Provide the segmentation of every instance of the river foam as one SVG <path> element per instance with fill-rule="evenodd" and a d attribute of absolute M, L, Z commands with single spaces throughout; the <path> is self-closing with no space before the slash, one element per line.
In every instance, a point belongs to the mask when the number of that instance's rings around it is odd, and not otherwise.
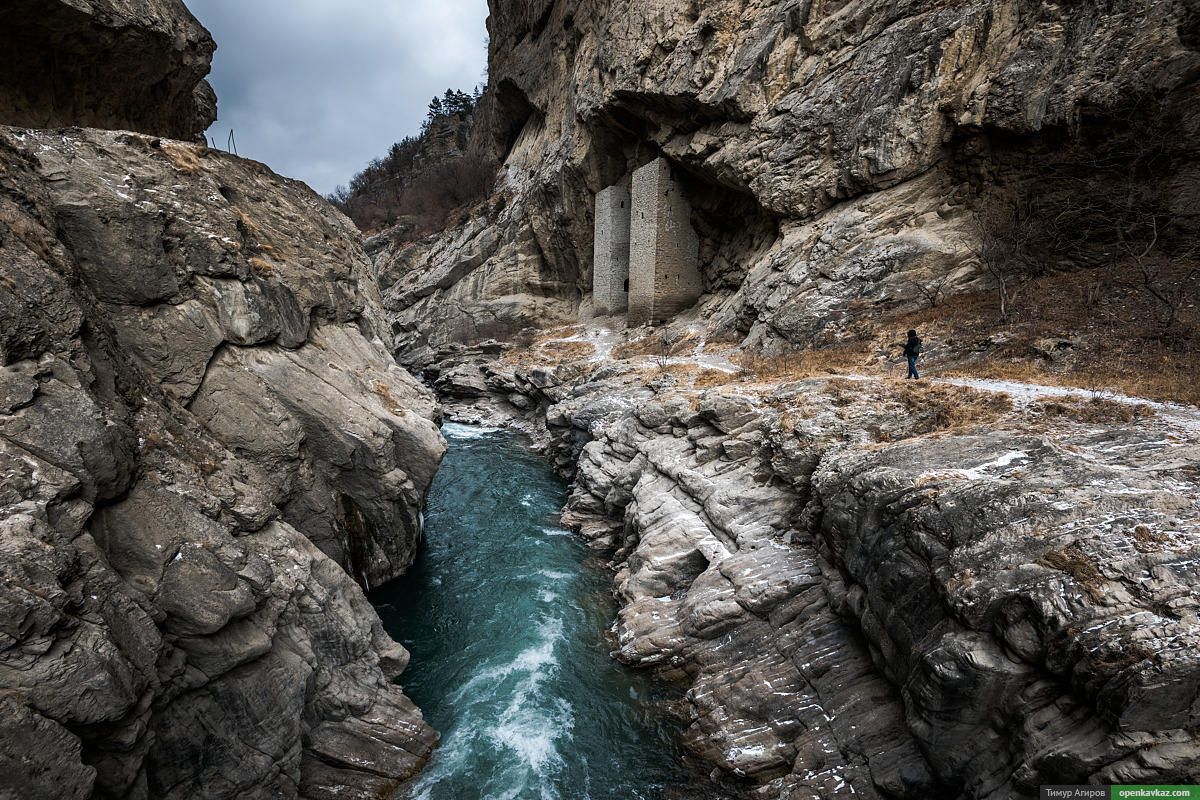
<path fill-rule="evenodd" d="M 590 552 L 574 535 L 555 524 L 566 490 L 556 476 L 511 434 L 448 423 L 443 430 L 452 446 L 432 488 L 426 518 L 426 549 L 406 578 L 372 596 L 389 633 L 412 651 L 411 665 L 399 681 L 443 738 L 425 772 L 399 797 L 427 800 L 657 800 L 692 776 L 682 765 L 676 739 L 681 722 L 656 710 L 664 695 L 645 675 L 628 671 L 607 655 L 614 647 L 607 630 L 613 615 L 609 574 L 583 566 Z"/>

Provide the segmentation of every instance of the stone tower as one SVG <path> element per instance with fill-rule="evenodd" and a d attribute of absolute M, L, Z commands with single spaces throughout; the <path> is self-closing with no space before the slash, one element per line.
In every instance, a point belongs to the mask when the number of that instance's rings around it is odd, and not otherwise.
<path fill-rule="evenodd" d="M 662 322 L 692 306 L 702 293 L 703 285 L 698 263 L 698 238 L 690 222 L 690 204 L 672 174 L 670 164 L 662 157 L 635 171 L 632 181 L 631 202 L 628 311 L 627 324 L 631 327 Z"/>
<path fill-rule="evenodd" d="M 630 181 L 628 177 L 619 184 L 606 188 L 596 195 L 595 212 L 593 287 L 594 314 L 603 316 L 625 312 L 628 306 L 630 247 Z"/>

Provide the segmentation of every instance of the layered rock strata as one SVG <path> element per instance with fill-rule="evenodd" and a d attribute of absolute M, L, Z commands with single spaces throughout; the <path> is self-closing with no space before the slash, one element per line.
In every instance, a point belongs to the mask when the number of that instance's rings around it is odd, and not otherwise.
<path fill-rule="evenodd" d="M 190 140 L 199 138 L 216 118 L 216 96 L 206 81 L 216 44 L 180 0 L 6 0 L 0 11 L 0 120 L 7 124 L 43 128 L 72 125 L 136 131 Z"/>
<path fill-rule="evenodd" d="M 477 113 L 477 145 L 504 159 L 497 194 L 466 221 L 424 241 L 383 246 L 377 257 L 378 274 L 398 333 L 398 354 L 406 363 L 429 364 L 445 344 L 504 336 L 524 326 L 587 314 L 592 278 L 594 196 L 661 156 L 681 175 L 697 233 L 708 328 L 772 346 L 836 340 L 873 312 L 918 309 L 924 302 L 920 287 L 934 285 L 947 295 L 980 289 L 990 280 L 972 254 L 980 243 L 974 215 L 982 202 L 1021 188 L 1040 195 L 1056 191 L 1053 164 L 1074 141 L 1095 152 L 1114 128 L 1143 127 L 1169 143 L 1159 163 L 1172 165 L 1168 176 L 1154 179 L 1175 219 L 1172 235 L 1195 242 L 1196 159 L 1187 142 L 1195 139 L 1200 17 L 1191 1 L 1058 4 L 981 0 L 966 3 L 816 2 L 704 2 L 678 6 L 640 0 L 497 0 L 491 3 L 489 89 Z"/>
<path fill-rule="evenodd" d="M 348 222 L 304 185 L 277 177 L 264 167 L 187 144 L 130 133 L 1 129 L 0 134 L 0 426 L 0 706 L 0 796 L 24 798 L 377 797 L 390 793 L 427 760 L 436 736 L 393 680 L 407 664 L 407 653 L 387 636 L 353 575 L 368 584 L 394 577 L 408 565 L 420 536 L 419 508 L 443 450 L 433 397 L 390 361 L 365 257 Z"/>
<path fill-rule="evenodd" d="M 912 388 L 870 380 L 814 379 L 772 385 L 733 380 L 713 389 L 696 389 L 674 372 L 631 363 L 526 370 L 493 361 L 446 371 L 441 383 L 449 390 L 472 368 L 491 392 L 450 407 L 457 416 L 517 407 L 536 410 L 549 456 L 575 481 L 565 519 L 597 546 L 612 552 L 619 611 L 616 657 L 686 681 L 692 720 L 688 744 L 750 796 L 765 798 L 1035 798 L 1042 783 L 1186 783 L 1200 776 L 1197 724 L 1200 514 L 1200 417 L 1194 409 L 1094 403 L 1082 393 L 1040 397 L 1051 390 L 1013 385 L 1011 395 L 953 385 Z"/>

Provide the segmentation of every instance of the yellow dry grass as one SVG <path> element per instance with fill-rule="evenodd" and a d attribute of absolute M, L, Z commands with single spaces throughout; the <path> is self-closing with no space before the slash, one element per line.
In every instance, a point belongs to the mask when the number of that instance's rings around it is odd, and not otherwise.
<path fill-rule="evenodd" d="M 702 335 L 698 330 L 684 330 L 658 329 L 616 346 L 613 351 L 614 358 L 624 359 L 642 356 L 681 356 L 693 353 L 700 342 Z"/>
<path fill-rule="evenodd" d="M 254 274 L 264 277 L 273 274 L 275 267 L 272 263 L 262 258 L 255 256 L 248 259 L 248 264 Z"/>
<path fill-rule="evenodd" d="M 583 333 L 584 329 L 582 325 L 575 324 L 551 329 L 547 329 L 536 332 L 533 337 L 534 343 L 544 343 L 569 338 Z"/>
<path fill-rule="evenodd" d="M 1082 423 L 1095 424 L 1133 423 L 1139 420 L 1152 418 L 1156 415 L 1154 409 L 1147 405 L 1121 402 L 1101 397 L 1073 400 L 1061 398 L 1043 398 L 1033 406 L 1033 410 L 1049 418 L 1058 419 L 1066 419 Z"/>
<path fill-rule="evenodd" d="M 204 168 L 199 156 L 199 147 L 177 142 L 164 141 L 161 146 L 162 152 L 177 170 L 185 174 L 192 175 L 197 174 Z"/>
<path fill-rule="evenodd" d="M 1159 401 L 1200 405 L 1200 366 L 1190 358 L 1163 356 L 1138 363 L 1122 362 L 1128 366 L 1091 364 L 1086 367 L 1056 372 L 1040 361 L 999 361 L 973 365 L 961 365 L 937 370 L 936 376 L 994 379 L 1079 389 L 1092 392 L 1100 396 L 1106 393 L 1116 393 Z"/>
<path fill-rule="evenodd" d="M 775 355 L 745 352 L 734 355 L 732 360 L 755 380 L 780 382 L 847 373 L 864 374 L 881 374 L 880 361 L 861 342 L 856 344 L 816 350 L 797 350 Z"/>
<path fill-rule="evenodd" d="M 377 380 L 372 383 L 373 392 L 382 400 L 385 407 L 393 414 L 400 415 L 404 413 L 404 409 L 396 399 L 392 393 L 390 388 L 386 383 Z"/>
<path fill-rule="evenodd" d="M 545 361 L 556 365 L 589 358 L 595 354 L 594 346 L 586 342 L 548 341 L 536 347 L 539 361 Z"/>
<path fill-rule="evenodd" d="M 249 217 L 245 211 L 238 210 L 240 224 L 242 234 L 249 237 L 258 238 L 260 234 L 257 224 Z"/>
<path fill-rule="evenodd" d="M 591 358 L 596 353 L 593 344 L 581 341 L 539 340 L 537 336 L 529 336 L 526 340 L 506 349 L 500 357 L 500 362 L 516 367 L 528 367 L 532 365 L 554 367 Z"/>
<path fill-rule="evenodd" d="M 1007 394 L 979 391 L 965 387 L 918 382 L 894 381 L 887 385 L 893 396 L 909 413 L 922 418 L 922 428 L 924 432 L 939 431 L 993 422 L 1013 410 L 1012 399 Z"/>
<path fill-rule="evenodd" d="M 1094 602 L 1098 602 L 1103 598 L 1105 581 L 1096 564 L 1081 550 L 1075 544 L 1063 548 L 1047 550 L 1039 560 L 1043 564 L 1072 576 Z"/>
<path fill-rule="evenodd" d="M 1200 405 L 1200 301 L 1182 308 L 1177 325 L 1167 332 L 1158 319 L 1160 310 L 1139 283 L 1139 273 L 1129 265 L 1116 265 L 1056 274 L 1037 280 L 1027 288 L 1009 320 L 998 320 L 994 295 L 988 291 L 950 298 L 935 308 L 872 321 L 868 335 L 876 346 L 897 345 L 906 329 L 915 328 L 936 348 L 925 364 L 930 375 L 1001 379 L 1119 393 L 1156 400 Z M 1073 347 L 1049 360 L 1034 347 L 1040 339 L 1069 338 Z M 1003 344 L 985 349 L 986 355 L 972 354 L 966 345 L 995 337 Z M 1184 259 L 1172 269 L 1183 274 L 1191 265 Z"/>

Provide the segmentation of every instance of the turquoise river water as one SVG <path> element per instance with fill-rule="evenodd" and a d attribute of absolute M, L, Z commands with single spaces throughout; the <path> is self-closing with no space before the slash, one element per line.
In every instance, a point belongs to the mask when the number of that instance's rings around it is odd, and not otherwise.
<path fill-rule="evenodd" d="M 512 433 L 448 424 L 444 430 L 451 447 L 432 487 L 425 519 L 426 548 L 407 576 L 372 595 L 388 632 L 412 652 L 412 662 L 400 681 L 442 737 L 440 747 L 409 793 L 413 800 L 656 800 L 709 796 L 683 760 L 677 741 L 681 722 L 668 708 L 670 697 L 646 675 L 623 667 L 607 655 L 614 646 L 605 633 L 614 615 L 609 575 L 582 544 L 556 521 L 566 495 L 559 478 Z"/>

